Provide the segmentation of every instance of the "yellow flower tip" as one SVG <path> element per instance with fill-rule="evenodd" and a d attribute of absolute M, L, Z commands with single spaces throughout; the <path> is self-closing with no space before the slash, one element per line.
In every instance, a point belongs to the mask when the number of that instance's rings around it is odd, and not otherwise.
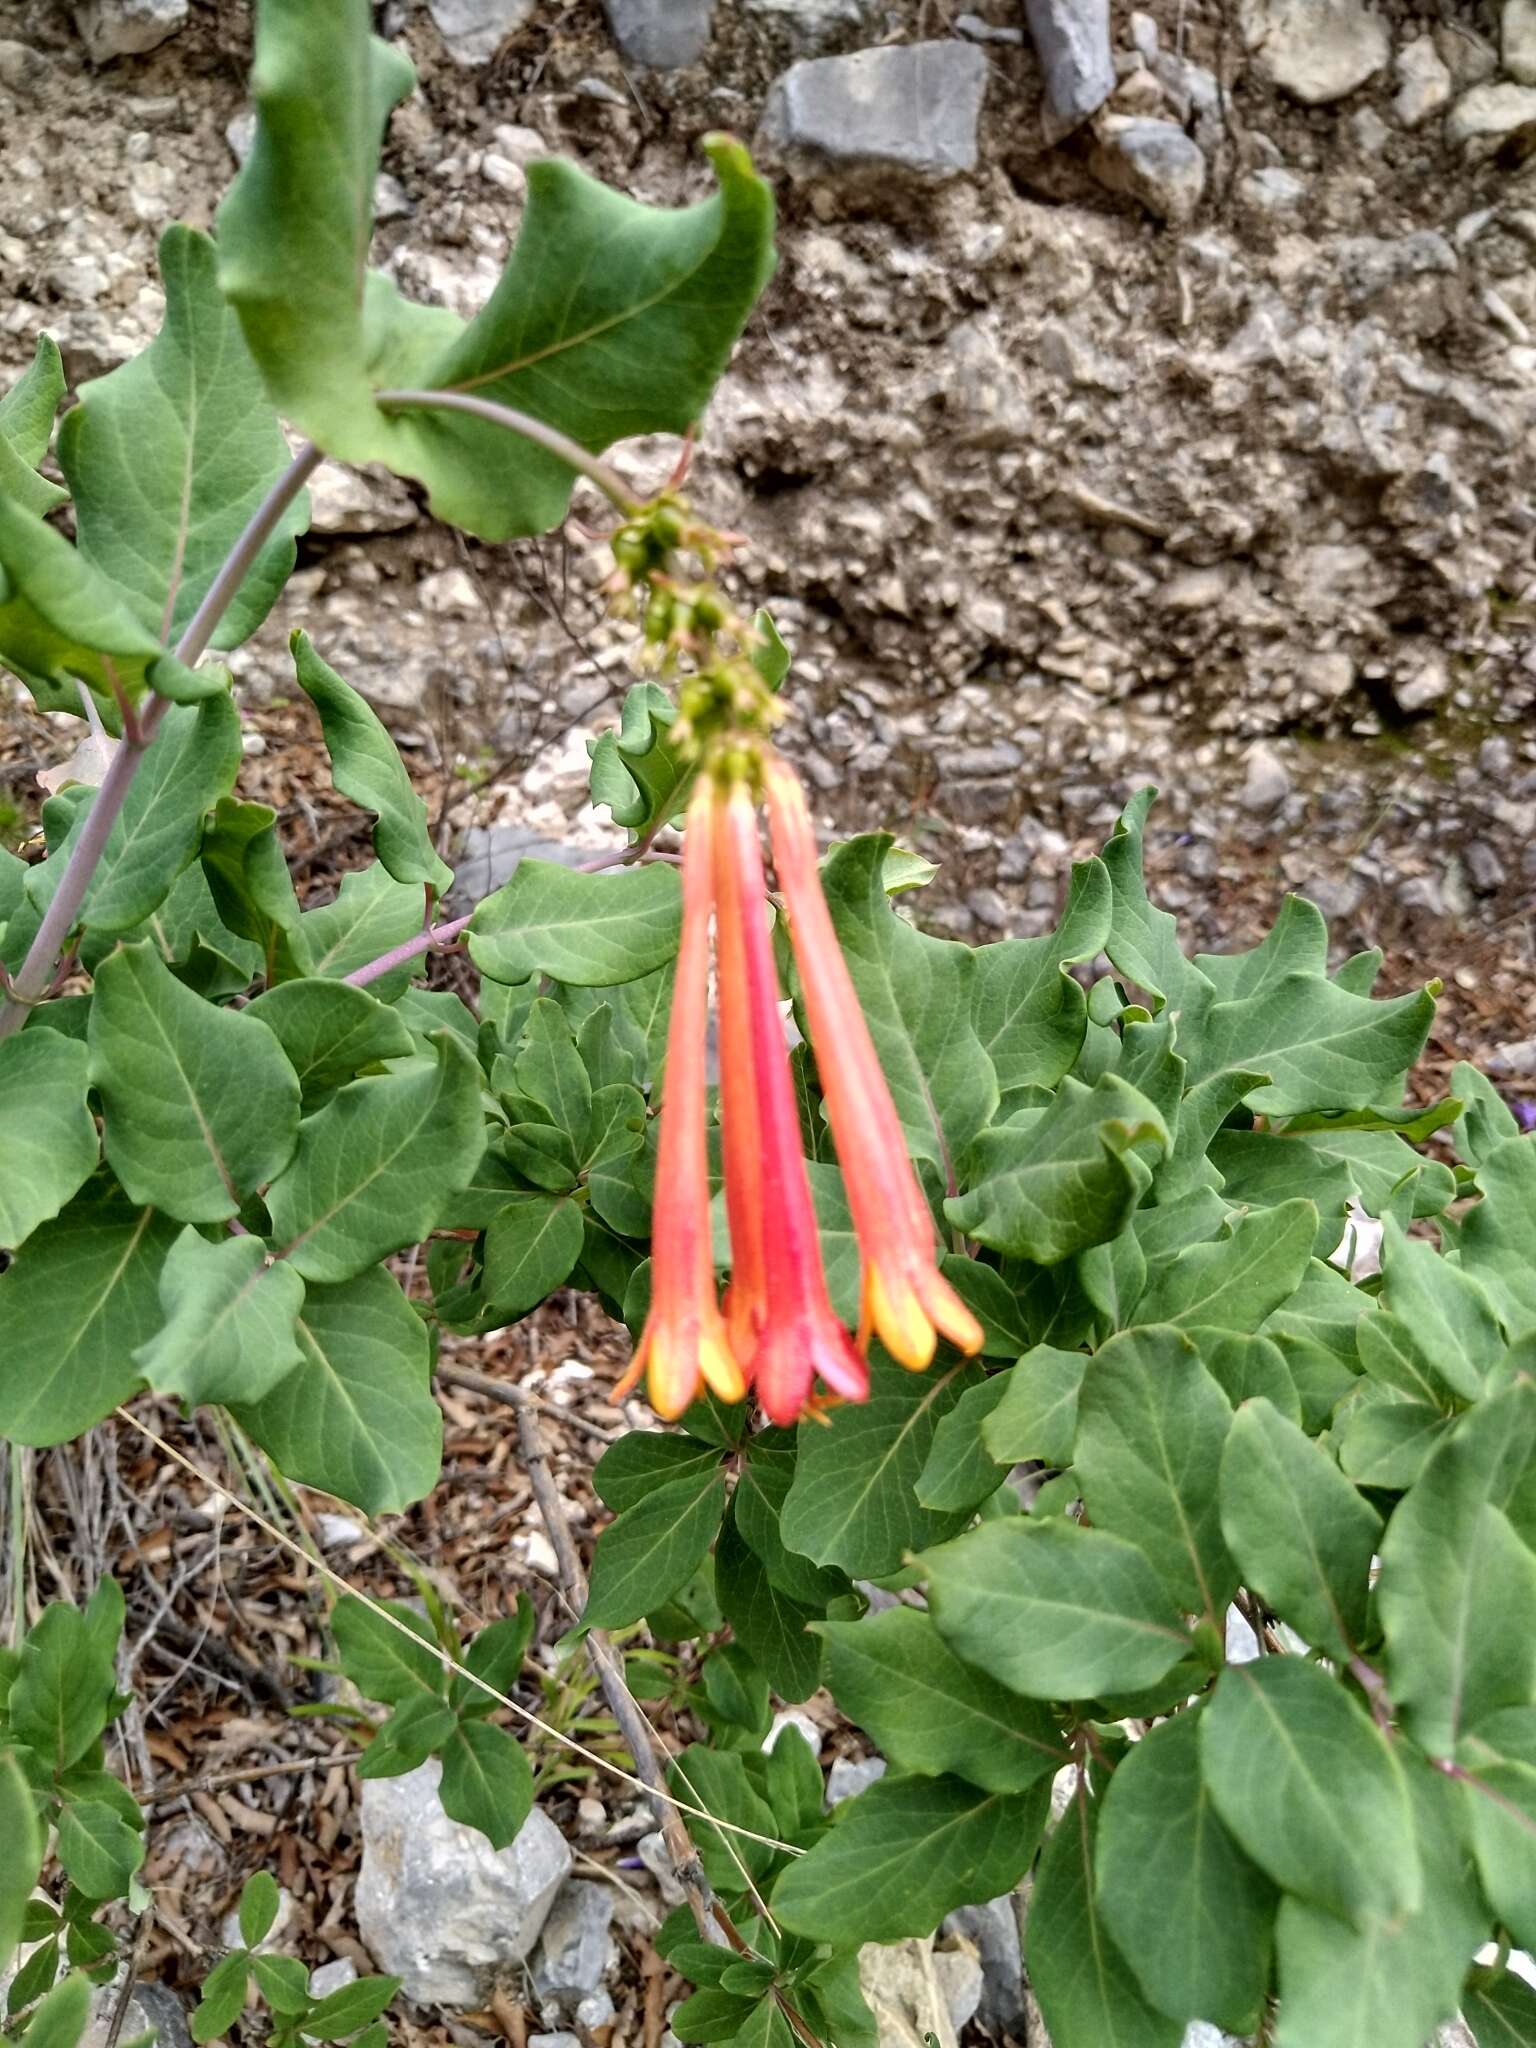
<path fill-rule="evenodd" d="M 901 1281 L 894 1290 L 878 1266 L 872 1263 L 866 1273 L 864 1318 L 891 1356 L 910 1371 L 923 1371 L 931 1364 L 936 1348 L 936 1330 L 911 1282 Z"/>
<path fill-rule="evenodd" d="M 651 1334 L 648 1327 L 642 1334 L 633 1351 L 629 1363 L 620 1379 L 612 1390 L 611 1400 L 616 1402 L 624 1398 L 633 1391 L 646 1371 L 651 1339 Z"/>
<path fill-rule="evenodd" d="M 939 1333 L 965 1356 L 974 1357 L 982 1350 L 986 1335 L 977 1317 L 942 1277 L 936 1274 L 929 1290 L 928 1307 Z"/>
<path fill-rule="evenodd" d="M 732 1404 L 742 1400 L 748 1391 L 746 1381 L 723 1328 L 718 1334 L 702 1337 L 699 1347 L 699 1366 L 707 1386 L 722 1400 Z"/>

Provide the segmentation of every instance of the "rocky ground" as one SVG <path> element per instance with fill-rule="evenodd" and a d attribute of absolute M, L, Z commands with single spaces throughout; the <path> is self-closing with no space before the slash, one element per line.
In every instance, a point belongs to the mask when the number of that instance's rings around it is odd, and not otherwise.
<path fill-rule="evenodd" d="M 1394 987 L 1441 973 L 1449 986 L 1426 1086 L 1458 1055 L 1488 1057 L 1514 1094 L 1536 1094 L 1531 909 L 1536 893 L 1536 510 L 1530 456 L 1536 384 L 1536 0 L 1152 0 L 1141 10 L 1038 0 L 386 0 L 379 24 L 416 59 L 421 86 L 393 121 L 377 196 L 377 256 L 410 294 L 474 311 L 516 236 L 528 160 L 553 149 L 662 204 L 704 189 L 697 138 L 719 125 L 753 138 L 782 204 L 781 264 L 699 438 L 691 487 L 710 516 L 747 534 L 742 595 L 769 604 L 796 652 L 789 739 L 834 829 L 888 823 L 943 865 L 921 911 L 932 927 L 987 938 L 1039 930 L 1055 913 L 1067 860 L 1100 844 L 1127 793 L 1151 780 L 1167 791 L 1150 845 L 1155 890 L 1206 945 L 1251 939 L 1286 888 L 1304 888 L 1335 920 L 1340 950 L 1383 944 Z M 602 845 L 608 823 L 583 808 L 587 736 L 610 722 L 633 669 L 627 637 L 597 601 L 601 554 L 578 534 L 487 549 L 429 525 L 408 485 L 326 469 L 290 596 L 238 663 L 252 794 L 280 805 L 304 889 L 322 893 L 364 850 L 355 815 L 329 799 L 283 653 L 294 622 L 389 715 L 449 840 L 494 824 Z M 132 1765 L 157 1805 L 153 1969 L 191 1983 L 247 1868 L 273 1861 L 294 1902 L 278 1941 L 315 1963 L 363 1963 L 355 1893 L 364 1833 L 345 1738 L 286 1718 L 281 1657 L 318 1644 L 315 1585 L 203 1495 L 103 1432 L 82 1466 L 56 1455 L 38 1465 L 46 1596 L 130 1530 L 134 1638 L 151 1684 Z M 75 383 L 120 363 L 155 331 L 154 241 L 173 218 L 206 224 L 248 138 L 244 0 L 0 0 L 0 370 L 19 370 L 41 327 L 57 335 Z M 418 2029 L 438 2040 L 557 2031 L 657 2048 L 672 1986 L 645 1965 L 644 1919 L 660 1902 L 631 1802 L 589 1781 L 548 1799 L 573 1861 L 555 1924 L 584 1959 L 577 1996 L 551 1990 L 562 1944 L 527 1932 L 527 1975 Z M 496 1613 L 508 1558 L 543 1603 L 549 1643 L 564 1627 L 526 1485 L 481 1403 L 451 1394 L 448 1479 L 416 1515 L 381 1532 L 310 1531 L 375 1591 L 407 1592 L 402 1556 L 424 1560 L 458 1602 Z M 1018 1950 L 995 1915 L 906 1960 L 889 2008 L 949 2044 L 975 1998 L 995 2034 Z M 604 1337 L 560 1311 L 485 1363 L 572 1402 Z M 19 839 L 35 808 L 35 773 L 69 748 L 18 696 L 0 711 L 0 824 Z M 579 1521 L 593 1444 L 579 1428 L 556 1434 Z M 634 473 L 660 481 L 676 448 L 634 450 Z"/>

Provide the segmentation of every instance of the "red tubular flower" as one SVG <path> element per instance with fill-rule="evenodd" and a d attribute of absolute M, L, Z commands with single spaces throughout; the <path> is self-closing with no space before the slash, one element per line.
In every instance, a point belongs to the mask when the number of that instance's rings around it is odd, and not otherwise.
<path fill-rule="evenodd" d="M 731 1348 L 717 1299 L 712 1257 L 706 1119 L 709 940 L 716 803 L 702 780 L 688 810 L 683 871 L 683 924 L 668 1036 L 653 1218 L 652 1300 L 645 1327 L 615 1397 L 628 1393 L 644 1373 L 652 1406 L 665 1419 L 680 1415 L 697 1393 L 701 1378 L 723 1401 L 739 1401 L 746 1392 L 745 1379 Z"/>
<path fill-rule="evenodd" d="M 723 933 L 721 983 L 739 963 L 746 1029 L 734 1023 L 731 1042 L 722 1030 L 722 1099 L 729 1216 L 758 1217 L 754 1256 L 760 1258 L 761 1326 L 749 1369 L 764 1410 L 772 1422 L 789 1425 L 805 1410 L 817 1375 L 837 1394 L 856 1401 L 868 1397 L 867 1368 L 828 1300 L 778 999 L 778 982 L 764 910 L 766 890 L 754 800 L 744 784 L 736 783 L 726 796 L 715 883 Z M 739 1064 L 744 1036 L 749 1063 Z M 749 1295 L 737 1322 L 746 1322 Z"/>
<path fill-rule="evenodd" d="M 966 1354 L 976 1354 L 984 1343 L 981 1325 L 938 1271 L 934 1222 L 909 1158 L 902 1129 L 822 893 L 813 828 L 798 779 L 783 761 L 771 759 L 764 763 L 764 782 L 776 872 L 783 892 L 817 1067 L 863 1262 L 860 1342 L 866 1345 L 871 1331 L 901 1364 L 918 1371 L 930 1364 L 940 1334 Z"/>

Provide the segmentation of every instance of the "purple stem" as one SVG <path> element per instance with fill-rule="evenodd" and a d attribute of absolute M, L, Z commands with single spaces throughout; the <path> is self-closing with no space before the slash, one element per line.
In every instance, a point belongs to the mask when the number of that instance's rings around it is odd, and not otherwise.
<path fill-rule="evenodd" d="M 20 1031 L 31 1009 L 46 997 L 57 972 L 59 961 L 140 763 L 155 736 L 170 701 L 151 691 L 140 720 L 125 720 L 124 737 L 110 763 L 52 899 L 0 1009 L 0 1040 Z M 223 614 L 282 515 L 322 459 L 321 452 L 307 443 L 253 514 L 175 647 L 175 658 L 189 668 L 200 660 Z"/>
<path fill-rule="evenodd" d="M 344 982 L 361 987 L 432 950 L 449 945 L 469 926 L 480 904 L 470 913 L 438 926 L 429 924 L 418 934 L 343 977 Z M 614 866 L 634 864 L 651 853 L 648 838 L 623 849 L 576 864 L 573 872 L 592 873 Z"/>

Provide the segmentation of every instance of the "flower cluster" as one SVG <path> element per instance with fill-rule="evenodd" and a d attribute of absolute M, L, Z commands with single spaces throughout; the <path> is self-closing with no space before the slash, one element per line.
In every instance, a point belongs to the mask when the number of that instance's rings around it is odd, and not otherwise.
<path fill-rule="evenodd" d="M 781 759 L 757 750 L 725 756 L 702 770 L 687 815 L 683 872 L 683 930 L 668 1042 L 654 1211 L 651 1309 L 620 1393 L 645 1376 L 652 1404 L 663 1417 L 679 1415 L 703 1384 L 729 1402 L 753 1389 L 771 1421 L 787 1424 L 814 1407 L 817 1379 L 837 1398 L 860 1401 L 869 1391 L 863 1351 L 873 1334 L 900 1363 L 919 1371 L 930 1363 L 941 1335 L 968 1354 L 980 1350 L 981 1327 L 938 1270 L 935 1228 L 822 894 L 812 827 L 798 780 Z M 828 1296 L 779 1001 L 755 789 L 761 784 L 772 849 L 828 1117 L 864 1266 L 858 1344 L 835 1316 Z M 723 1307 L 717 1296 L 711 1246 L 706 1087 L 710 926 L 713 913 L 718 1000 L 721 1140 L 733 1269 Z"/>

